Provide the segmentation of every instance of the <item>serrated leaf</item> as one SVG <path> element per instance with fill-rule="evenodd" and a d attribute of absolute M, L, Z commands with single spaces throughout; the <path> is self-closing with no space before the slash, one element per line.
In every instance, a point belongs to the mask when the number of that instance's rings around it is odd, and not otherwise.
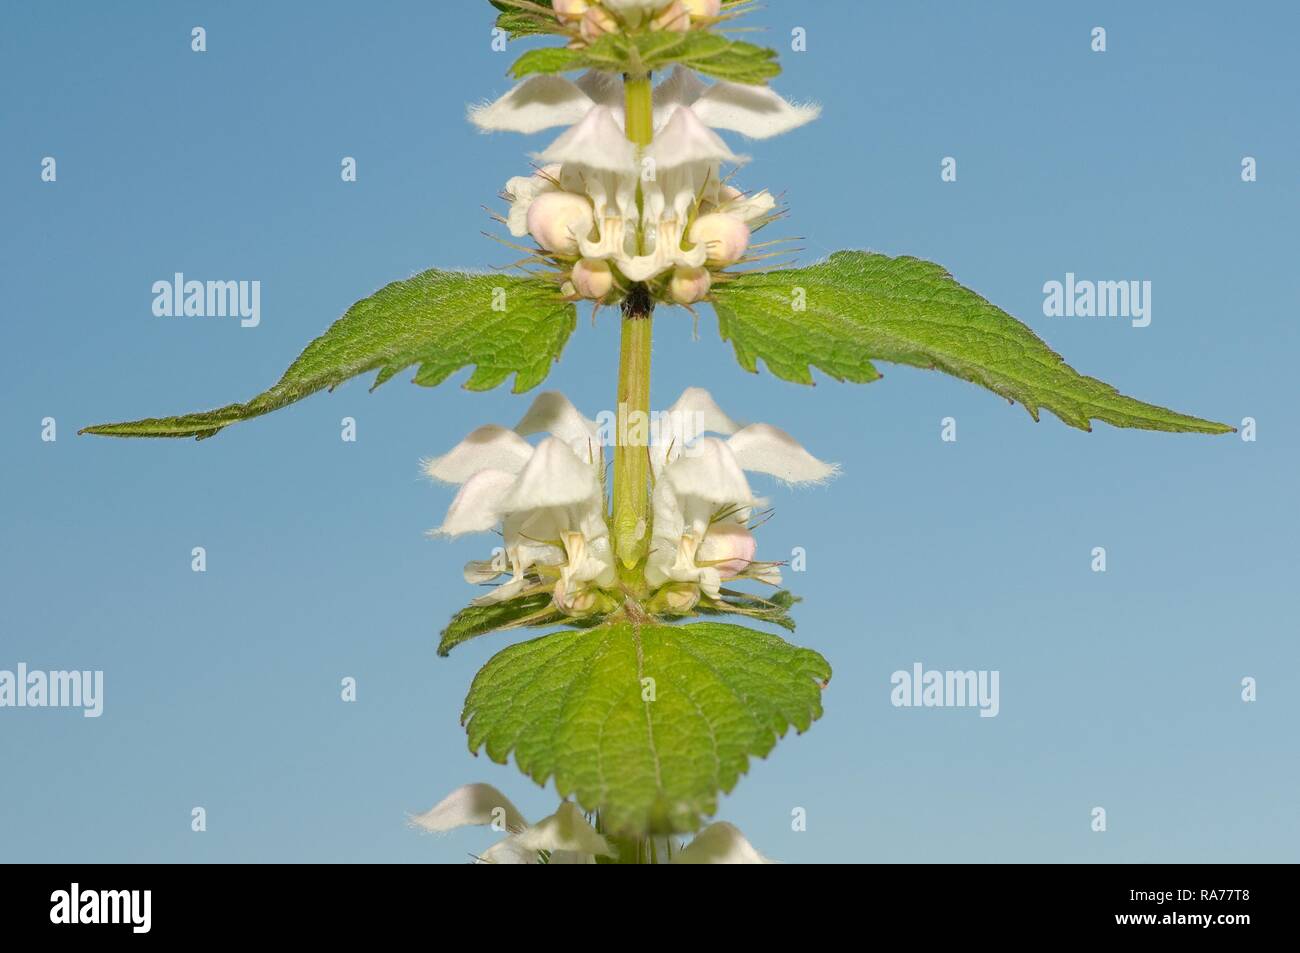
<path fill-rule="evenodd" d="M 551 592 L 543 592 L 506 601 L 481 605 L 471 605 L 459 611 L 442 631 L 437 654 L 444 657 L 455 647 L 477 636 L 515 627 L 553 624 L 565 618 L 561 613 L 553 609 Z"/>
<path fill-rule="evenodd" d="M 554 18 L 536 9 L 540 7 L 549 12 L 553 7 L 552 0 L 526 0 L 522 3 L 512 3 L 508 0 L 491 0 L 493 6 L 500 11 L 496 21 L 496 27 L 507 32 L 510 39 L 515 39 L 525 36 L 559 32 L 559 27 Z"/>
<path fill-rule="evenodd" d="M 535 73 L 556 73 L 576 70 L 596 69 L 609 72 L 638 74 L 662 70 L 673 65 L 681 65 L 718 79 L 747 84 L 762 84 L 780 74 L 776 51 L 714 33 L 696 30 L 688 32 L 656 31 L 634 34 L 608 34 L 584 49 L 546 48 L 529 51 L 521 56 L 510 69 L 516 79 Z"/>
<path fill-rule="evenodd" d="M 552 776 L 561 797 L 574 796 L 584 809 L 598 813 L 606 830 L 627 835 L 692 831 L 716 811 L 718 794 L 729 792 L 748 769 L 750 757 L 765 757 L 790 726 L 803 733 L 822 714 L 821 689 L 830 678 L 831 668 L 818 653 L 790 645 L 776 636 L 724 623 L 706 622 L 683 626 L 621 622 L 583 631 L 559 632 L 507 648 L 489 661 L 474 679 L 462 715 L 472 753 L 483 748 L 491 759 L 504 764 L 512 752 L 519 769 L 543 786 Z"/>
<path fill-rule="evenodd" d="M 560 47 L 545 47 L 525 52 L 510 68 L 511 75 L 518 80 L 528 75 L 540 73 L 549 74 L 581 69 L 586 69 L 581 51 Z"/>
<path fill-rule="evenodd" d="M 938 370 L 978 384 L 1024 406 L 1036 421 L 1044 407 L 1071 426 L 1091 431 L 1091 420 L 1101 420 L 1114 426 L 1176 432 L 1226 433 L 1234 428 L 1129 398 L 1102 381 L 1079 374 L 1025 325 L 954 280 L 940 265 L 917 259 L 846 250 L 808 268 L 745 273 L 714 288 L 714 302 L 722 338 L 732 342 L 739 363 L 753 372 L 761 359 L 778 378 L 811 385 L 813 366 L 840 380 L 866 383 L 881 377 L 871 362 L 877 360 Z M 805 310 L 794 309 L 795 290 L 800 288 Z"/>
<path fill-rule="evenodd" d="M 87 427 L 81 433 L 139 437 L 209 437 L 231 424 L 265 414 L 368 371 L 378 370 L 372 390 L 409 366 L 419 365 L 414 383 L 434 387 L 463 366 L 476 368 L 464 387 L 473 390 L 493 389 L 515 374 L 515 392 L 527 391 L 544 380 L 576 324 L 576 308 L 560 299 L 553 285 L 538 279 L 432 270 L 388 285 L 354 305 L 322 335 L 309 344 L 276 385 L 251 400 L 206 412 Z"/>

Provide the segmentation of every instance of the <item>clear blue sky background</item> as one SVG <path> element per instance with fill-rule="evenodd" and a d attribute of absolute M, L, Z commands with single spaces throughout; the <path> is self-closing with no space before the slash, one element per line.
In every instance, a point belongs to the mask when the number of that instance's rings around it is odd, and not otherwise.
<path fill-rule="evenodd" d="M 709 386 L 734 415 L 781 425 L 845 469 L 837 483 L 805 493 L 772 489 L 779 510 L 760 540 L 766 555 L 807 548 L 797 637 L 835 665 L 823 720 L 758 763 L 721 808 L 766 854 L 789 861 L 1291 861 L 1300 860 L 1297 607 L 1296 224 L 1300 210 L 1300 132 L 1295 121 L 1300 10 L 1293 3 L 924 3 L 772 2 L 751 21 L 785 50 L 792 26 L 808 29 L 809 51 L 785 56 L 781 92 L 826 106 L 818 124 L 774 142 L 741 144 L 757 159 L 738 181 L 786 193 L 806 262 L 846 246 L 929 257 L 1028 323 L 1077 367 L 1142 398 L 1235 424 L 1255 416 L 1259 440 L 1069 428 L 939 374 L 889 367 L 882 383 L 803 388 L 739 370 L 708 316 L 696 341 L 683 311 L 658 321 L 654 388 L 660 407 L 691 383 Z M 0 710 L 0 859 L 66 861 L 460 861 L 490 841 L 485 831 L 435 838 L 408 831 L 403 819 L 467 780 L 492 781 L 536 819 L 556 801 L 511 767 L 469 757 L 456 718 L 473 672 L 510 638 L 489 637 L 436 659 L 436 631 L 471 594 L 458 569 L 492 540 L 429 541 L 450 493 L 421 480 L 416 466 L 482 422 L 514 422 L 528 398 L 393 381 L 372 395 L 362 380 L 203 442 L 122 442 L 74 435 L 84 424 L 206 408 L 256 393 L 357 297 L 425 267 L 499 265 L 509 254 L 479 235 L 495 193 L 547 139 L 479 135 L 463 121 L 465 103 L 504 92 L 509 55 L 491 52 L 487 2 L 6 4 L 0 16 L 0 261 L 4 279 L 0 668 L 104 669 L 107 708 L 97 721 L 70 711 Z M 153 317 L 150 285 L 179 271 L 196 278 L 261 280 L 262 325 Z M 937 669 L 999 669 L 1002 714 L 892 708 L 889 675 L 918 661 Z M 1153 281 L 1153 324 L 1042 317 L 1042 286 L 1065 276 Z M 616 324 L 607 314 L 595 329 L 584 319 L 550 380 L 592 413 L 613 402 Z M 340 182 L 342 156 L 358 158 L 359 182 Z M 1242 156 L 1258 157 L 1259 182 L 1240 181 Z M 958 182 L 940 182 L 941 157 L 958 158 Z M 1109 572 L 1089 571 L 1093 546 L 1109 550 Z M 58 158 L 58 183 L 39 181 L 44 155 Z M 358 679 L 359 701 L 339 701 L 341 677 Z M 192 26 L 207 28 L 208 53 L 190 52 Z M 1108 53 L 1088 49 L 1095 25 L 1108 28 Z M 190 572 L 190 549 L 207 548 L 207 574 Z M 192 806 L 207 808 L 208 832 L 190 832 Z M 357 418 L 359 441 L 341 442 L 339 420 Z M 958 419 L 958 442 L 939 441 L 944 416 Z M 1259 701 L 1239 699 L 1244 676 L 1258 678 Z M 1090 831 L 1092 807 L 1108 810 L 1108 832 Z M 57 443 L 40 442 L 44 416 L 58 419 Z M 808 831 L 791 831 L 792 808 L 807 809 Z"/>

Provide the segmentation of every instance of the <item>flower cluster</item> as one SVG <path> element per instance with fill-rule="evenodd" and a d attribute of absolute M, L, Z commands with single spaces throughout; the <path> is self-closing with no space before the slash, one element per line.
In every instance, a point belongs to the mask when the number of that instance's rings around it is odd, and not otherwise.
<path fill-rule="evenodd" d="M 605 837 L 597 831 L 571 801 L 563 801 L 556 813 L 533 825 L 500 791 L 486 783 L 461 786 L 424 814 L 410 817 L 411 825 L 431 833 L 442 833 L 468 826 L 489 826 L 507 836 L 474 858 L 477 864 L 595 864 L 598 858 L 611 858 L 616 855 Z M 767 864 L 772 862 L 755 850 L 734 825 L 719 821 L 706 827 L 684 849 L 674 837 L 655 838 L 646 857 L 648 861 L 693 864 Z"/>
<path fill-rule="evenodd" d="M 635 28 L 647 26 L 651 29 L 683 32 L 716 22 L 721 12 L 722 0 L 553 0 L 553 10 L 560 24 L 572 36 L 575 46 L 589 44 L 608 34 L 619 32 L 622 28 Z"/>
<path fill-rule="evenodd" d="M 461 487 L 436 534 L 451 537 L 501 528 L 505 545 L 499 557 L 466 565 L 466 581 L 484 584 L 509 577 L 475 602 L 480 605 L 549 592 L 554 609 L 572 618 L 605 614 L 624 604 L 630 594 L 619 587 L 606 499 L 604 446 L 625 435 L 611 436 L 558 392 L 541 394 L 513 429 L 492 425 L 478 428 L 444 456 L 425 461 L 425 472 L 434 479 Z M 669 410 L 655 417 L 646 449 L 653 475 L 651 545 L 644 569 L 648 612 L 666 615 L 687 614 L 703 601 L 707 607 L 724 609 L 722 583 L 743 578 L 776 586 L 781 576 L 777 564 L 758 561 L 751 523 L 765 503 L 753 494 L 745 472 L 765 473 L 789 484 L 820 482 L 835 474 L 835 467 L 817 460 L 787 433 L 767 424 L 740 425 L 722 411 L 707 391 L 689 387 Z M 544 433 L 536 447 L 524 438 Z"/>
<path fill-rule="evenodd" d="M 765 86 L 724 82 L 706 83 L 691 71 L 678 66 L 652 93 L 652 135 L 645 145 L 629 139 L 624 83 L 618 75 L 592 70 L 575 81 L 546 74 L 526 79 L 495 102 L 470 109 L 470 119 L 483 130 L 529 133 L 562 126 L 570 127 L 536 156 L 537 172 L 509 180 L 504 194 L 511 207 L 504 221 L 515 238 L 532 237 L 531 259 L 551 265 L 567 297 L 609 303 L 622 299 L 633 283 L 646 283 L 654 299 L 689 306 L 706 299 L 724 269 L 752 260 L 752 234 L 775 218 L 776 201 L 768 190 L 747 194 L 725 182 L 721 168 L 744 162 L 714 130 L 732 131 L 757 140 L 778 135 L 811 121 L 820 113 L 816 106 L 794 106 Z"/>

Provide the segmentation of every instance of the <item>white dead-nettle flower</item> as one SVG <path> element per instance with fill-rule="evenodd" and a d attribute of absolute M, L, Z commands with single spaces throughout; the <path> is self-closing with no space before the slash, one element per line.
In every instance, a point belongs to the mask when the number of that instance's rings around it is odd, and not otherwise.
<path fill-rule="evenodd" d="M 510 580 L 474 602 L 485 604 L 536 592 L 551 592 L 557 609 L 576 616 L 594 612 L 601 604 L 600 590 L 614 584 L 614 560 L 604 513 L 604 462 L 595 422 L 584 417 L 561 393 L 549 392 L 540 395 L 513 430 L 493 425 L 478 428 L 448 453 L 423 464 L 427 476 L 461 486 L 436 534 L 452 537 L 502 527 L 506 560 L 473 562 L 464 569 L 467 582 L 490 582 L 509 572 Z M 523 438 L 540 433 L 550 434 L 535 447 Z"/>
<path fill-rule="evenodd" d="M 767 87 L 723 82 L 707 84 L 692 72 L 679 67 L 653 91 L 654 133 L 651 143 L 642 150 L 626 138 L 623 87 L 616 75 L 592 71 L 575 82 L 559 76 L 536 76 L 522 82 L 496 102 L 470 110 L 471 120 L 483 130 L 530 133 L 559 126 L 571 127 L 536 157 L 542 167 L 536 175 L 513 178 L 505 189 L 512 206 L 506 223 L 515 238 L 531 234 L 543 249 L 559 256 L 611 261 L 629 282 L 647 281 L 675 269 L 730 266 L 745 257 L 752 230 L 768 221 L 776 202 L 767 190 L 748 196 L 720 181 L 721 165 L 743 162 L 713 130 L 733 131 L 752 138 L 766 138 L 789 131 L 817 118 L 819 107 L 792 105 Z M 581 209 L 572 198 L 588 201 L 588 209 Z"/>
<path fill-rule="evenodd" d="M 532 864 L 595 864 L 595 856 L 614 856 L 604 837 L 595 830 L 572 802 L 563 801 L 556 813 L 534 825 L 530 825 L 516 807 L 494 787 L 479 783 L 458 788 L 427 812 L 410 818 L 412 825 L 429 832 L 440 833 L 467 826 L 493 826 L 507 833 L 505 837 L 476 858 L 477 863 Z"/>
<path fill-rule="evenodd" d="M 615 856 L 608 842 L 588 821 L 573 802 L 563 801 L 556 813 L 532 826 L 519 811 L 498 789 L 480 782 L 458 788 L 427 812 L 410 818 L 412 826 L 434 833 L 443 833 L 466 826 L 493 826 L 507 833 L 505 837 L 476 858 L 476 863 L 521 864 L 594 864 L 597 856 Z M 661 861 L 689 864 L 772 864 L 748 843 L 739 830 L 729 823 L 717 822 L 705 828 L 682 850 L 674 838 L 656 838 L 657 856 Z"/>
<path fill-rule="evenodd" d="M 696 433 L 710 432 L 724 435 L 726 439 L 704 436 L 685 444 L 675 436 L 687 432 L 684 426 L 663 423 L 654 433 L 649 456 L 655 479 L 652 501 L 653 535 L 645 576 L 651 587 L 688 583 L 689 591 L 678 587 L 667 602 L 676 611 L 687 611 L 699 595 L 717 599 L 722 582 L 738 578 L 752 578 L 775 585 L 780 583 L 780 572 L 774 564 L 755 561 L 756 544 L 748 524 L 762 501 L 754 497 L 744 471 L 768 474 L 788 484 L 819 483 L 835 475 L 837 468 L 814 458 L 786 432 L 766 424 L 740 425 L 724 413 L 705 389 L 688 388 L 664 416 L 669 420 L 694 420 Z"/>

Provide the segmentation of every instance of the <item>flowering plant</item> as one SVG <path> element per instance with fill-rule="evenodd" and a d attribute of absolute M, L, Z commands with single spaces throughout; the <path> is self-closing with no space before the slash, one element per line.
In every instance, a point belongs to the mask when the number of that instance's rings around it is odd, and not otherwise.
<path fill-rule="evenodd" d="M 474 637 L 521 627 L 556 630 L 498 652 L 472 681 L 463 715 L 471 750 L 516 766 L 541 785 L 553 779 L 562 802 L 556 815 L 531 826 L 500 792 L 483 784 L 461 787 L 413 823 L 430 831 L 490 823 L 507 836 L 481 858 L 489 862 L 765 862 L 730 824 L 704 825 L 756 756 L 765 757 L 788 728 L 803 732 L 818 718 L 831 669 L 822 655 L 726 617 L 793 629 L 794 595 L 781 588 L 780 561 L 761 555 L 755 532 L 768 511 L 746 474 L 761 473 L 789 485 L 823 483 L 838 472 L 775 426 L 734 420 L 705 389 L 689 388 L 663 413 L 651 414 L 650 363 L 654 313 L 659 306 L 711 307 L 741 366 L 806 385 L 814 367 L 841 381 L 876 381 L 875 360 L 940 370 L 1088 431 L 1093 420 L 1149 430 L 1222 433 L 1230 427 L 1135 400 L 1071 368 L 1023 324 L 957 282 L 938 265 L 912 258 L 845 250 L 809 267 L 779 266 L 780 242 L 757 240 L 782 214 L 771 191 L 739 189 L 731 175 L 744 162 L 721 134 L 760 140 L 792 131 L 818 117 L 818 107 L 788 102 L 767 85 L 779 72 L 775 52 L 728 36 L 728 26 L 750 6 L 745 0 L 494 0 L 499 28 L 512 36 L 554 35 L 565 44 L 529 50 L 511 67 L 518 84 L 498 100 L 470 108 L 469 119 L 485 131 L 559 131 L 529 171 L 508 181 L 499 222 L 521 254 L 516 275 L 428 271 L 389 285 L 353 305 L 262 395 L 212 411 L 86 428 L 102 435 L 204 438 L 365 372 L 377 370 L 376 387 L 410 366 L 419 385 L 433 386 L 471 365 L 467 389 L 490 389 L 513 377 L 516 393 L 539 386 L 574 330 L 579 303 L 618 309 L 621 330 L 616 426 L 588 417 L 558 392 L 541 393 L 513 427 L 484 425 L 423 466 L 429 478 L 458 488 L 437 534 L 449 536 L 500 530 L 504 543 L 493 556 L 465 567 L 466 582 L 494 586 L 455 615 L 440 636 L 439 655 Z M 687 847 L 674 838 L 704 828 Z"/>

